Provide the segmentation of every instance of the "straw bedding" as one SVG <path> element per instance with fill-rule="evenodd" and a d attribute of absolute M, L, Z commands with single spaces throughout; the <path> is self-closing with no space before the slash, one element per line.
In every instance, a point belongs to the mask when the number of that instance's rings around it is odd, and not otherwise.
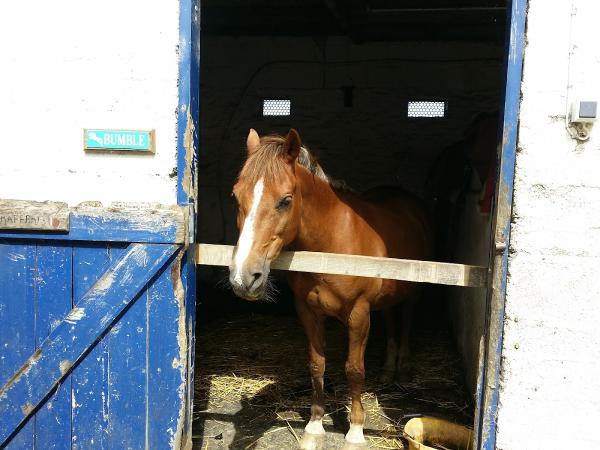
<path fill-rule="evenodd" d="M 303 428 L 310 415 L 311 388 L 306 359 L 306 340 L 296 318 L 292 316 L 253 314 L 226 320 L 213 321 L 198 331 L 195 396 L 194 449 L 276 449 L 297 448 L 296 440 L 301 436 Z M 462 423 L 472 422 L 472 409 L 463 386 L 458 357 L 452 347 L 447 333 L 435 331 L 414 331 L 412 343 L 415 365 L 414 373 L 410 381 L 382 387 L 376 380 L 383 358 L 383 335 L 374 324 L 366 357 L 367 379 L 363 402 L 366 412 L 365 436 L 370 448 L 401 449 L 406 445 L 401 438 L 402 425 L 410 418 L 422 414 L 432 414 Z M 349 400 L 348 389 L 343 368 L 346 351 L 345 329 L 335 321 L 327 322 L 326 414 L 324 424 L 327 433 L 325 448 L 340 448 L 348 423 Z"/>

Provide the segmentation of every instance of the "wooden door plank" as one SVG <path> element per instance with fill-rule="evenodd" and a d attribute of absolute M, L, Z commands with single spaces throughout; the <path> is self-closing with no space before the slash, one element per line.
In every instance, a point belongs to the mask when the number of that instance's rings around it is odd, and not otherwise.
<path fill-rule="evenodd" d="M 185 391 L 186 400 L 184 406 L 185 410 L 184 421 L 182 429 L 182 446 L 187 448 L 192 446 L 193 422 L 193 413 L 195 370 L 195 354 L 196 342 L 195 338 L 196 322 L 196 305 L 197 269 L 194 259 L 193 251 L 181 255 L 181 266 L 180 270 L 174 266 L 180 273 L 180 289 L 175 288 L 175 291 L 179 291 L 182 295 L 178 298 L 180 315 L 179 318 L 180 354 L 187 356 L 187 365 L 180 367 L 180 371 L 185 377 Z M 186 342 L 181 339 L 181 335 L 185 336 Z M 187 348 L 180 348 L 184 342 Z"/>
<path fill-rule="evenodd" d="M 147 304 L 148 290 L 146 287 L 127 308 L 110 330 L 106 338 L 109 361 L 107 395 L 109 404 L 108 413 L 108 420 L 110 424 L 110 431 L 105 438 L 106 448 L 138 449 L 145 448 L 146 434 L 146 399 L 147 381 L 146 374 L 147 352 L 146 346 L 147 338 Z M 119 248 L 111 248 L 111 258 L 120 259 Z"/>
<path fill-rule="evenodd" d="M 0 223 L 0 238 L 8 238 L 46 240 L 57 240 L 105 242 L 133 242 L 156 243 L 184 243 L 187 232 L 186 216 L 183 208 L 159 207 L 155 208 L 99 207 L 78 207 L 70 209 L 68 230 L 62 231 L 11 230 L 2 228 Z M 16 204 L 15 209 L 21 208 L 21 204 L 33 202 L 11 201 Z M 3 204 L 6 211 L 8 201 Z"/>
<path fill-rule="evenodd" d="M 106 339 L 103 337 L 90 349 L 86 356 L 73 370 L 70 377 L 72 384 L 72 426 L 71 443 L 72 449 L 94 449 L 106 448 L 105 442 L 109 427 L 108 416 L 108 391 L 109 357 Z M 87 292 L 109 267 L 111 262 L 109 246 L 105 243 L 93 244 L 86 243 L 85 245 L 74 247 L 73 264 L 73 306 L 80 306 Z M 72 355 L 67 358 L 72 359 Z"/>
<path fill-rule="evenodd" d="M 427 261 L 399 259 L 367 256 L 298 251 L 288 251 L 283 253 L 270 265 L 274 269 L 304 272 L 371 277 L 408 281 L 470 287 L 486 287 L 488 268 L 477 266 Z M 196 244 L 196 263 L 206 265 L 229 266 L 233 255 L 234 247 L 225 245 Z"/>
<path fill-rule="evenodd" d="M 13 245 L 0 241 L 0 285 L 4 289 L 0 289 L 0 385 L 4 385 L 35 349 L 35 306 L 33 281 L 35 276 L 35 245 L 17 244 Z M 22 450 L 33 449 L 34 435 L 34 422 L 30 421 L 12 437 L 6 446 L 6 450 Z M 0 424 L 4 422 L 4 413 L 0 408 Z M 0 439 L 0 448 L 2 444 L 8 436 Z"/>
<path fill-rule="evenodd" d="M 131 244 L 124 258 L 112 264 L 104 274 L 85 295 L 79 304 L 65 318 L 42 344 L 0 390 L 0 415 L 4 418 L 0 423 L 0 446 L 6 440 L 10 433 L 28 418 L 44 398 L 64 377 L 116 318 L 144 287 L 148 281 L 162 268 L 180 246 L 167 244 L 146 245 L 142 244 Z M 72 355 L 72 360 L 65 359 L 65 355 Z"/>
<path fill-rule="evenodd" d="M 56 232 L 66 232 L 69 228 L 69 211 L 67 203 L 57 202 L 44 202 L 24 201 L 6 200 L 0 199 L 0 230 L 27 230 L 41 232 L 55 231 Z"/>
<path fill-rule="evenodd" d="M 152 425 L 148 430 L 148 448 L 180 448 L 174 445 L 179 438 L 179 427 L 180 415 L 174 413 L 182 410 L 184 386 L 185 377 L 180 354 L 182 339 L 187 339 L 186 335 L 180 335 L 179 324 L 180 319 L 180 299 L 175 293 L 173 268 L 161 273 L 149 290 L 149 321 L 148 328 L 149 332 L 148 349 L 148 423 Z M 169 414 L 164 413 L 169 410 Z"/>
<path fill-rule="evenodd" d="M 483 357 L 484 363 L 478 377 L 475 423 L 476 436 L 474 444 L 477 449 L 495 450 L 501 377 L 503 334 L 505 319 L 505 301 L 508 277 L 508 265 L 515 171 L 518 135 L 524 54 L 526 42 L 526 29 L 528 0 L 514 0 L 509 2 L 506 45 L 506 72 L 501 145 L 497 178 L 495 201 L 492 218 L 493 222 L 490 246 L 499 250 L 492 255 L 490 279 L 486 305 L 486 332 L 484 336 Z"/>
<path fill-rule="evenodd" d="M 72 246 L 67 243 L 63 245 L 48 242 L 37 244 L 37 260 L 35 281 L 36 321 L 35 331 L 36 337 L 36 349 L 46 339 L 71 309 L 72 299 Z M 35 440 L 36 448 L 45 449 L 64 449 L 71 442 L 71 381 L 68 377 L 61 383 L 37 412 L 35 418 Z"/>

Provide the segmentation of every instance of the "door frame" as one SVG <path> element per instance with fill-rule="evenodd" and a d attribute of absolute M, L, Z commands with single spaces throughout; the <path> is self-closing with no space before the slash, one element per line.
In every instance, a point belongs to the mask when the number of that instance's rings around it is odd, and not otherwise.
<path fill-rule="evenodd" d="M 502 105 L 502 121 L 499 134 L 499 148 L 496 189 L 490 238 L 489 276 L 486 297 L 486 318 L 484 340 L 480 362 L 480 368 L 477 385 L 475 421 L 475 448 L 479 450 L 495 450 L 497 428 L 496 424 L 499 400 L 501 360 L 503 343 L 503 331 L 505 315 L 505 303 L 511 223 L 520 102 L 522 73 L 525 42 L 525 31 L 527 8 L 527 0 L 509 0 L 507 6 L 505 68 L 504 101 Z"/>
<path fill-rule="evenodd" d="M 475 448 L 479 450 L 495 450 L 501 362 L 509 249 L 518 126 L 525 38 L 525 29 L 528 0 L 508 0 L 507 5 L 504 98 L 501 113 L 502 120 L 499 126 L 499 152 L 497 160 L 497 179 L 494 206 L 492 213 L 492 228 L 489 259 L 490 263 L 486 301 L 486 317 L 484 341 L 480 356 L 480 368 L 477 383 L 475 422 Z M 200 47 L 200 0 L 181 0 L 181 52 L 180 73 L 179 138 L 178 142 L 179 168 L 185 167 L 186 155 L 185 136 L 189 136 L 188 118 L 190 113 L 193 126 L 192 137 L 194 149 L 198 149 L 198 135 Z M 186 189 L 186 174 L 178 172 L 178 201 L 180 205 L 190 204 Z M 190 258 L 190 269 L 194 265 Z M 196 166 L 194 156 L 193 171 Z M 196 197 L 193 198 L 194 210 Z M 186 17 L 186 11 L 192 13 Z M 188 252 L 189 259 L 193 252 Z"/>

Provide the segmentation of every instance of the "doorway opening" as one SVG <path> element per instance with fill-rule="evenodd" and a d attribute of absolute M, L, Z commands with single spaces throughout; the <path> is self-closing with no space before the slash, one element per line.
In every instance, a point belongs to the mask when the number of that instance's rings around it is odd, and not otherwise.
<path fill-rule="evenodd" d="M 250 127 L 262 134 L 286 134 L 290 127 L 298 129 L 305 145 L 317 154 L 326 172 L 360 192 L 381 185 L 401 186 L 430 202 L 437 227 L 437 261 L 488 266 L 492 199 L 495 187 L 497 140 L 504 81 L 506 2 L 487 0 L 434 0 L 415 2 L 368 0 L 341 2 L 333 0 L 255 1 L 251 6 L 230 0 L 204 0 L 202 7 L 198 234 L 200 242 L 236 245 L 236 206 L 230 192 L 245 157 L 245 139 Z M 292 295 L 282 274 L 275 280 L 279 291 L 275 304 L 246 303 L 228 290 L 226 269 L 199 266 L 196 383 L 194 435 L 202 448 L 293 448 L 310 414 L 310 386 L 303 333 L 295 318 Z M 374 448 L 402 448 L 401 427 L 411 417 L 425 413 L 473 426 L 482 339 L 485 331 L 486 289 L 431 286 L 417 308 L 411 346 L 417 363 L 413 379 L 383 387 L 377 384 L 377 373 L 383 361 L 384 341 L 381 321 L 375 312 L 366 359 L 367 379 L 365 437 Z M 333 320 L 328 325 L 326 388 L 328 396 L 326 430 L 332 442 L 342 441 L 347 428 L 345 404 L 347 391 L 343 367 L 346 351 L 345 330 Z"/>

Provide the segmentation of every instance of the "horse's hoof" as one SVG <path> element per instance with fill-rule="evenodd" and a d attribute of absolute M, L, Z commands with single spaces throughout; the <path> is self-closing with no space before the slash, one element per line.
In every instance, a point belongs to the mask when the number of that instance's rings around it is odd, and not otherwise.
<path fill-rule="evenodd" d="M 343 445 L 342 450 L 363 450 L 367 448 L 368 448 L 368 446 L 366 442 L 358 443 L 350 442 L 346 440 L 345 440 Z"/>
<path fill-rule="evenodd" d="M 325 433 L 319 434 L 315 434 L 304 432 L 300 441 L 300 446 L 301 450 L 318 450 L 323 448 L 324 439 Z"/>
<path fill-rule="evenodd" d="M 349 450 L 366 448 L 366 441 L 364 437 L 363 430 L 363 425 L 350 424 L 350 428 L 345 437 L 345 444 L 343 449 Z"/>

